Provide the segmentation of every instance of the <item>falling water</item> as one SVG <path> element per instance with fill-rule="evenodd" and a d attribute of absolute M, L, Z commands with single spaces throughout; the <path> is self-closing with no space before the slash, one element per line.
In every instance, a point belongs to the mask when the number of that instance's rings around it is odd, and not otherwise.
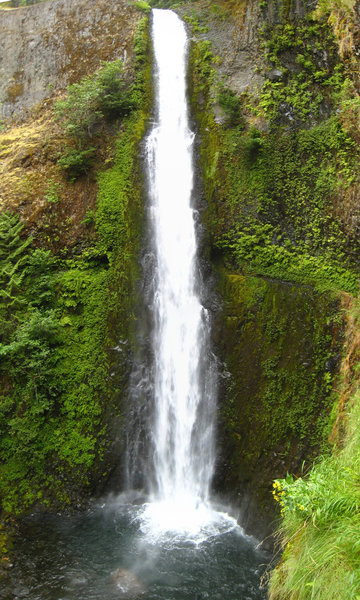
<path fill-rule="evenodd" d="M 152 500 L 159 503 L 158 514 L 166 521 L 167 512 L 172 514 L 172 527 L 189 526 L 189 520 L 201 514 L 208 498 L 214 462 L 213 440 L 214 403 L 215 389 L 212 364 L 209 352 L 209 317 L 199 298 L 196 233 L 196 213 L 191 205 L 193 186 L 193 147 L 194 135 L 189 127 L 186 86 L 187 37 L 184 25 L 175 13 L 170 11 L 153 10 L 153 38 L 156 68 L 157 119 L 147 141 L 147 149 L 150 201 L 150 218 L 154 239 L 156 262 L 155 275 L 153 352 L 155 364 L 154 386 L 155 412 L 153 427 L 154 466 L 152 484 Z M 179 510 L 185 516 L 186 524 L 181 520 Z"/>
<path fill-rule="evenodd" d="M 85 512 L 72 515 L 33 515 L 22 521 L 17 542 L 18 563 L 10 573 L 9 581 L 0 584 L 0 596 L 6 598 L 85 600 L 115 600 L 140 597 L 146 600 L 185 600 L 203 599 L 222 600 L 264 600 L 265 592 L 258 587 L 266 557 L 254 548 L 254 541 L 246 537 L 234 518 L 211 507 L 208 499 L 214 461 L 213 438 L 215 379 L 209 349 L 209 327 L 207 314 L 199 300 L 200 285 L 196 257 L 195 213 L 191 206 L 193 172 L 192 157 L 193 134 L 189 129 L 185 91 L 186 37 L 184 26 L 173 12 L 153 10 L 153 36 L 157 69 L 157 119 L 147 142 L 151 229 L 154 239 L 155 265 L 152 310 L 154 317 L 153 352 L 155 364 L 153 377 L 144 375 L 153 371 L 142 366 L 139 386 L 147 398 L 151 390 L 155 398 L 155 412 L 152 424 L 153 467 L 149 476 L 151 493 L 147 504 L 133 503 L 127 492 Z"/>

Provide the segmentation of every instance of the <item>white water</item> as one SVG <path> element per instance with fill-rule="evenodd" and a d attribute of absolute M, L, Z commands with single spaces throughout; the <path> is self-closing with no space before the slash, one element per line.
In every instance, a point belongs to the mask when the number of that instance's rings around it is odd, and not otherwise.
<path fill-rule="evenodd" d="M 155 409 L 153 429 L 154 463 L 151 500 L 144 516 L 145 523 L 162 531 L 184 531 L 195 534 L 210 522 L 221 519 L 208 504 L 209 491 L 214 465 L 214 430 L 215 382 L 209 351 L 209 329 L 208 316 L 198 297 L 197 252 L 195 225 L 195 212 L 191 206 L 193 183 L 193 144 L 194 136 L 189 127 L 186 87 L 187 36 L 183 23 L 174 12 L 154 9 L 153 14 L 153 38 L 156 68 L 157 117 L 147 142 L 148 169 L 150 193 L 150 217 L 154 240 L 156 260 L 155 278 L 153 351 L 155 363 L 154 389 Z"/>

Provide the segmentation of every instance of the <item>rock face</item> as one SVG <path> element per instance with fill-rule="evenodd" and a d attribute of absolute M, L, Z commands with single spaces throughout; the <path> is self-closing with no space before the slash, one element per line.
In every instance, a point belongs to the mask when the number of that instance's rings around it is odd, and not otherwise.
<path fill-rule="evenodd" d="M 217 354 L 227 366 L 220 379 L 219 410 L 219 462 L 214 484 L 217 490 L 228 494 L 231 502 L 239 506 L 242 526 L 262 539 L 274 530 L 275 506 L 272 496 L 272 480 L 285 476 L 286 472 L 297 473 L 301 471 L 303 461 L 311 461 L 316 454 L 322 434 L 323 422 L 330 409 L 327 381 L 335 372 L 340 358 L 342 337 L 336 322 L 338 303 L 329 296 L 315 292 L 311 287 L 222 272 L 220 279 L 220 290 L 224 303 L 219 325 L 214 328 L 214 340 Z"/>
<path fill-rule="evenodd" d="M 126 64 L 131 52 L 131 42 L 135 28 L 141 14 L 124 0 L 56 0 L 8 11 L 0 11 L 0 102 L 2 118 L 23 116 L 25 110 L 45 99 L 99 67 L 102 61 L 120 59 Z"/>
<path fill-rule="evenodd" d="M 287 472 L 300 475 L 305 460 L 307 469 L 321 446 L 327 447 L 327 424 L 333 400 L 331 390 L 336 381 L 342 346 L 342 318 L 339 301 L 332 290 L 357 291 L 358 255 L 350 249 L 357 234 L 343 230 L 334 239 L 324 233 L 327 229 L 345 221 L 343 203 L 339 211 L 339 198 L 350 197 L 350 192 L 329 180 L 324 151 L 324 139 L 339 114 L 331 93 L 334 79 L 318 83 L 308 70 L 310 64 L 315 72 L 332 73 L 342 69 L 340 57 L 326 18 L 315 20 L 307 0 L 296 2 L 223 2 L 223 13 L 204 0 L 190 5 L 189 23 L 195 21 L 191 59 L 190 99 L 201 142 L 199 162 L 207 206 L 202 218 L 208 233 L 210 259 L 219 277 L 217 289 L 223 301 L 223 310 L 213 328 L 215 352 L 222 364 L 219 393 L 218 460 L 214 484 L 217 491 L 230 494 L 231 503 L 239 505 L 242 526 L 262 539 L 275 528 L 277 515 L 271 492 L 273 479 L 285 477 Z M 344 253 L 351 262 L 347 282 L 340 277 L 335 284 L 327 278 L 329 260 L 323 260 L 318 247 L 327 243 L 337 274 L 344 268 L 338 257 L 344 239 L 348 240 Z M 295 260 L 291 273 L 282 261 L 277 270 L 273 270 L 274 258 L 268 254 L 261 267 L 258 261 L 264 243 L 263 232 L 269 227 L 272 233 L 265 243 L 275 252 L 292 252 Z M 309 270 L 297 279 L 296 269 L 306 263 L 308 255 L 319 267 L 316 290 Z M 317 247 L 310 247 L 316 214 L 320 214 L 324 224 Z M 345 128 L 339 120 L 337 127 L 343 136 L 336 151 L 341 156 L 347 143 L 346 118 L 344 114 Z M 315 200 L 317 176 L 324 177 L 330 187 Z M 358 172 L 350 151 L 346 158 L 350 173 Z M 210 78 L 210 48 L 215 58 Z M 227 95 L 219 95 L 219 84 L 224 86 Z M 314 166 L 313 175 L 308 176 L 311 161 Z M 357 141 L 358 132 L 354 126 L 351 131 Z M 301 197 L 305 213 L 296 202 Z M 291 197 L 291 189 L 303 190 Z M 307 222 L 312 233 L 304 234 Z M 296 219 L 290 223 L 288 217 L 291 213 Z M 302 142 L 310 140 L 310 150 Z M 268 162 L 269 157 L 276 154 L 276 160 Z M 314 146 L 310 138 L 320 140 Z"/>
<path fill-rule="evenodd" d="M 198 18 L 201 25 L 205 26 L 206 33 L 195 34 L 197 38 L 210 41 L 213 53 L 218 57 L 217 69 L 221 77 L 226 78 L 226 85 L 236 93 L 241 94 L 249 89 L 259 89 L 265 80 L 260 74 L 258 68 L 261 62 L 261 53 L 259 47 L 258 29 L 262 26 L 263 20 L 258 2 L 254 0 L 250 0 L 246 2 L 240 1 L 234 9 L 233 5 L 227 7 L 225 2 L 222 8 L 216 4 L 215 8 L 211 2 L 199 2 L 195 4 L 179 6 L 174 9 L 183 17 L 189 16 Z"/>

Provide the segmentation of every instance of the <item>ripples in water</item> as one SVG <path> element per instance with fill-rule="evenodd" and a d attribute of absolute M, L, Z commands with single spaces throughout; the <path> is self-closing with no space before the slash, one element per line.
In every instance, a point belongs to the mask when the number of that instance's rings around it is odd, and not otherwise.
<path fill-rule="evenodd" d="M 34 515 L 22 521 L 16 542 L 17 562 L 10 575 L 11 581 L 1 595 L 7 599 L 46 600 L 112 600 L 141 598 L 147 600 L 260 600 L 266 597 L 265 591 L 260 588 L 260 578 L 265 568 L 268 557 L 256 549 L 255 541 L 247 536 L 231 517 L 222 512 L 214 513 L 212 520 L 202 525 L 196 533 L 183 535 L 178 531 L 154 531 L 150 525 L 151 504 L 136 506 L 112 502 L 82 514 L 70 516 L 58 515 Z"/>

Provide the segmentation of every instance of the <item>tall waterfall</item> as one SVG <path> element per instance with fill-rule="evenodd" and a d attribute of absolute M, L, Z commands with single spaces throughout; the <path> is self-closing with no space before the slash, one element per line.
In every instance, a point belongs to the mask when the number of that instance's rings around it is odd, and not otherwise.
<path fill-rule="evenodd" d="M 200 279 L 197 262 L 196 223 L 196 211 L 191 207 L 193 184 L 193 134 L 189 127 L 186 84 L 187 35 L 183 23 L 174 12 L 154 9 L 153 14 L 153 37 L 156 71 L 156 113 L 155 123 L 147 141 L 147 156 L 150 202 L 150 224 L 154 239 L 155 263 L 153 307 L 154 321 L 153 343 L 154 367 L 154 418 L 152 426 L 152 437 L 154 457 L 151 500 L 158 504 L 159 513 L 163 519 L 168 506 L 174 526 L 184 518 L 188 527 L 188 517 L 206 505 L 214 466 L 213 431 L 214 427 L 215 381 L 209 349 L 209 321 L 207 312 L 199 300 Z"/>

